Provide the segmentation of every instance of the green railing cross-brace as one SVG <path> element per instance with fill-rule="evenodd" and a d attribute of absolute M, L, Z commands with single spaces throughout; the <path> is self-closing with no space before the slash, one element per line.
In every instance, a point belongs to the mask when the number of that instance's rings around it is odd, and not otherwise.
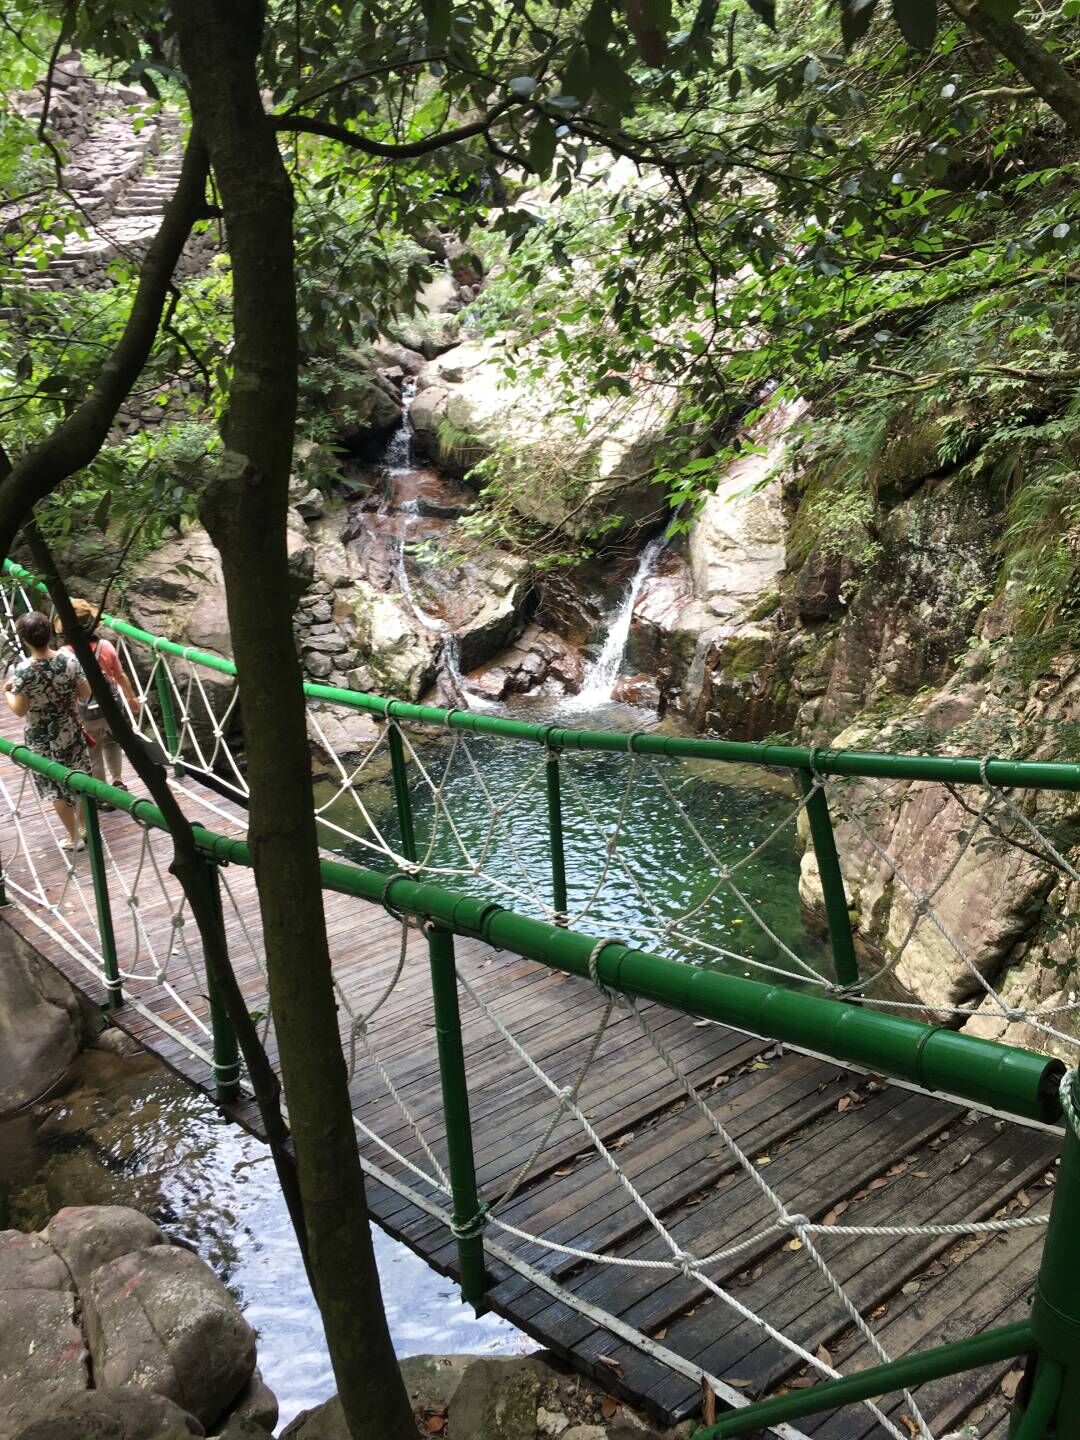
<path fill-rule="evenodd" d="M 1065 1139 L 1031 1315 L 1027 1320 L 732 1411 L 697 1434 L 698 1440 L 724 1440 L 984 1365 L 1026 1355 L 1029 1364 L 1012 1410 L 1009 1440 L 1076 1440 L 1080 1433 L 1080 1098 L 1060 1062 L 1023 1049 L 788 987 L 685 964 L 515 913 L 491 901 L 461 895 L 403 872 L 387 875 L 338 860 L 321 861 L 323 888 L 385 907 L 421 923 L 428 938 L 456 1238 L 463 1295 L 479 1310 L 485 1306 L 484 1213 L 476 1182 L 454 959 L 454 936 L 477 938 L 498 949 L 598 982 L 607 989 L 797 1046 L 1021 1119 L 1056 1123 L 1066 1111 Z M 573 749 L 719 760 L 784 768 L 796 774 L 807 797 L 807 817 L 821 877 L 838 984 L 846 986 L 859 978 L 847 905 L 822 778 L 828 774 L 1080 791 L 1080 766 L 1060 763 L 876 754 L 642 734 L 576 730 L 420 705 L 307 683 L 307 697 L 381 716 L 391 723 L 388 739 L 404 860 L 414 862 L 417 854 L 405 752 L 395 720 L 454 728 L 533 742 L 547 748 L 547 789 L 556 919 L 565 922 L 566 892 L 558 769 L 559 751 Z M 153 803 L 41 757 L 27 747 L 0 737 L 0 752 L 18 765 L 59 782 L 82 797 L 108 1005 L 116 1009 L 124 1001 L 96 808 L 110 804 L 147 829 L 168 829 Z M 236 1040 L 210 986 L 215 1081 L 219 1100 L 234 1100 L 241 1091 Z M 235 676 L 232 661 L 165 640 L 113 617 L 104 617 L 113 630 L 159 654 Z M 195 833 L 221 911 L 216 869 L 223 863 L 252 864 L 247 843 L 195 826 Z M 171 761 L 180 760 L 181 735 L 167 682 L 159 669 L 158 698 Z M 27 585 L 37 582 L 10 561 L 5 571 Z"/>

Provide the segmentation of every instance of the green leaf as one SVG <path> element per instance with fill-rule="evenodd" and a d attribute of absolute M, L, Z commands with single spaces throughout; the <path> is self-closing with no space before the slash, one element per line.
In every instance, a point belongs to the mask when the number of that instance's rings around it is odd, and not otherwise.
<path fill-rule="evenodd" d="M 776 30 L 776 11 L 775 0 L 747 0 L 748 7 L 772 29 Z"/>
<path fill-rule="evenodd" d="M 894 16 L 904 38 L 915 49 L 929 49 L 933 44 L 937 29 L 937 9 L 936 0 L 892 0 Z"/>
<path fill-rule="evenodd" d="M 107 490 L 103 494 L 95 509 L 91 523 L 99 530 L 104 533 L 107 527 L 112 496 L 111 492 Z"/>
<path fill-rule="evenodd" d="M 564 95 L 573 96 L 583 103 L 587 101 L 593 92 L 593 83 L 589 63 L 588 53 L 585 47 L 579 46 L 572 54 L 562 74 L 562 84 Z"/>
<path fill-rule="evenodd" d="M 850 3 L 841 3 L 841 33 L 845 47 L 849 49 L 867 33 L 878 0 L 850 0 Z"/>
<path fill-rule="evenodd" d="M 542 178 L 546 178 L 550 173 L 556 150 L 557 140 L 555 129 L 548 119 L 541 117 L 536 123 L 529 137 L 528 152 L 530 163 L 534 171 Z"/>

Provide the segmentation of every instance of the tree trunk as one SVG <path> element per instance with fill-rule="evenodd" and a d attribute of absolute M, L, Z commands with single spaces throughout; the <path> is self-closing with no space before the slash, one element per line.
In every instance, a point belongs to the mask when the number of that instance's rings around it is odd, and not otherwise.
<path fill-rule="evenodd" d="M 233 648 L 243 702 L 247 771 L 250 787 L 249 839 L 260 902 L 271 1001 L 301 1190 L 316 1292 L 347 1425 L 357 1440 L 414 1440 L 415 1425 L 390 1341 L 374 1257 L 332 982 L 321 890 L 304 696 L 294 642 L 286 541 L 287 496 L 294 438 L 298 357 L 291 186 L 258 91 L 257 65 L 263 13 L 256 0 L 179 0 L 176 11 L 182 61 L 189 82 L 193 115 L 206 141 L 223 208 L 232 266 L 235 345 L 230 403 L 223 429 L 225 456 L 203 499 L 202 517 L 222 559 Z"/>
<path fill-rule="evenodd" d="M 973 32 L 993 47 L 1025 78 L 1035 91 L 1062 119 L 1072 135 L 1080 136 L 1080 82 L 1069 73 L 1055 56 L 1042 45 L 1025 27 L 1010 19 L 994 16 L 975 0 L 945 0 L 949 7 Z"/>

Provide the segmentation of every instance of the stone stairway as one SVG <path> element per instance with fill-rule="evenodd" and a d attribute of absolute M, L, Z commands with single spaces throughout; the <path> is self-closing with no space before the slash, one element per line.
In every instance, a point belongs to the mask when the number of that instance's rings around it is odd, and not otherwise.
<path fill-rule="evenodd" d="M 50 126 L 65 154 L 62 183 L 71 196 L 69 203 L 85 223 L 85 234 L 70 234 L 61 253 L 53 254 L 43 266 L 33 259 L 15 258 L 16 277 L 4 298 L 8 308 L 0 312 L 7 319 L 18 306 L 19 292 L 63 289 L 72 286 L 103 286 L 110 283 L 108 264 L 119 256 L 139 258 L 159 226 L 164 208 L 174 189 L 181 167 L 180 120 L 177 112 L 151 103 L 141 91 L 91 78 L 83 70 L 77 55 L 64 57 L 54 70 L 54 88 L 49 111 Z M 20 113 L 33 122 L 40 118 L 43 101 L 43 82 L 18 98 Z M 0 233 L 17 227 L 20 216 L 17 207 L 0 208 Z"/>

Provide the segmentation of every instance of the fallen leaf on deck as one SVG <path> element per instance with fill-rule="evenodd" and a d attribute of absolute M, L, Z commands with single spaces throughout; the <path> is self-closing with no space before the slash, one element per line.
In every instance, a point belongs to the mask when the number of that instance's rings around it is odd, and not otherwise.
<path fill-rule="evenodd" d="M 877 1319 L 881 1318 L 887 1314 L 888 1308 L 887 1304 L 882 1304 L 872 1311 L 870 1318 L 873 1319 Z"/>
<path fill-rule="evenodd" d="M 569 1176 L 573 1173 L 571 1168 L 563 1168 L 553 1172 L 554 1176 L 561 1178 Z"/>
<path fill-rule="evenodd" d="M 887 1179 L 883 1177 L 880 1177 L 870 1182 L 866 1188 L 868 1192 L 873 1192 L 885 1187 L 888 1183 Z"/>
<path fill-rule="evenodd" d="M 1024 1207 L 1027 1208 L 1031 1203 L 1030 1198 L 1025 1190 L 1022 1188 L 1018 1193 L 1016 1197 L 1017 1201 Z"/>
<path fill-rule="evenodd" d="M 797 1238 L 788 1242 L 785 1248 L 790 1251 L 800 1251 L 803 1247 L 803 1242 Z"/>
<path fill-rule="evenodd" d="M 1000 1386 L 1001 1392 L 1006 1399 L 1010 1400 L 1014 1399 L 1024 1372 L 1022 1368 L 1017 1368 L 1008 1372 L 1003 1378 Z"/>
<path fill-rule="evenodd" d="M 793 1379 L 788 1382 L 789 1389 L 800 1389 L 812 1387 L 815 1382 L 812 1376 L 806 1375 L 802 1375 Z"/>
<path fill-rule="evenodd" d="M 725 1383 L 732 1387 L 743 1388 L 747 1387 L 752 1383 L 749 1379 L 735 1378 L 726 1378 Z"/>
<path fill-rule="evenodd" d="M 604 1365 L 620 1376 L 623 1374 L 623 1369 L 620 1363 L 611 1356 L 602 1355 L 597 1357 L 597 1363 Z"/>
<path fill-rule="evenodd" d="M 921 1289 L 921 1280 L 913 1280 L 906 1283 L 902 1286 L 902 1293 L 906 1295 L 915 1295 L 919 1293 Z"/>
<path fill-rule="evenodd" d="M 820 1344 L 816 1352 L 816 1358 L 825 1365 L 832 1366 L 832 1354 L 824 1344 Z"/>
<path fill-rule="evenodd" d="M 894 1177 L 902 1175 L 906 1173 L 910 1163 L 906 1161 L 901 1161 L 889 1168 L 885 1174 L 889 1177 Z"/>
<path fill-rule="evenodd" d="M 716 1421 L 716 1396 L 707 1382 L 702 1380 L 701 1394 L 702 1398 L 701 1402 L 703 1423 L 706 1427 L 714 1425 Z"/>
<path fill-rule="evenodd" d="M 905 1412 L 901 1412 L 899 1418 L 901 1422 L 909 1431 L 912 1436 L 917 1436 L 919 1432 L 919 1428 L 915 1421 Z"/>
<path fill-rule="evenodd" d="M 605 1396 L 602 1401 L 601 1406 L 601 1413 L 604 1419 L 610 1419 L 617 1413 L 620 1408 L 620 1403 L 610 1396 Z"/>
<path fill-rule="evenodd" d="M 929 1172 L 923 1170 L 913 1172 L 914 1178 L 929 1178 Z"/>
<path fill-rule="evenodd" d="M 759 1167 L 763 1167 L 769 1165 L 771 1162 L 771 1157 L 766 1155 L 757 1157 L 755 1164 Z"/>
<path fill-rule="evenodd" d="M 841 1201 L 824 1215 L 821 1223 L 826 1226 L 832 1226 L 836 1224 L 838 1220 L 849 1207 L 849 1202 Z"/>
<path fill-rule="evenodd" d="M 663 1327 L 654 1334 L 653 1338 L 657 1341 L 661 1341 L 666 1338 L 667 1332 L 667 1328 Z"/>
<path fill-rule="evenodd" d="M 433 1435 L 442 1433 L 446 1426 L 447 1422 L 446 1417 L 442 1415 L 434 1414 L 427 1417 L 424 1424 L 426 1432 Z"/>

